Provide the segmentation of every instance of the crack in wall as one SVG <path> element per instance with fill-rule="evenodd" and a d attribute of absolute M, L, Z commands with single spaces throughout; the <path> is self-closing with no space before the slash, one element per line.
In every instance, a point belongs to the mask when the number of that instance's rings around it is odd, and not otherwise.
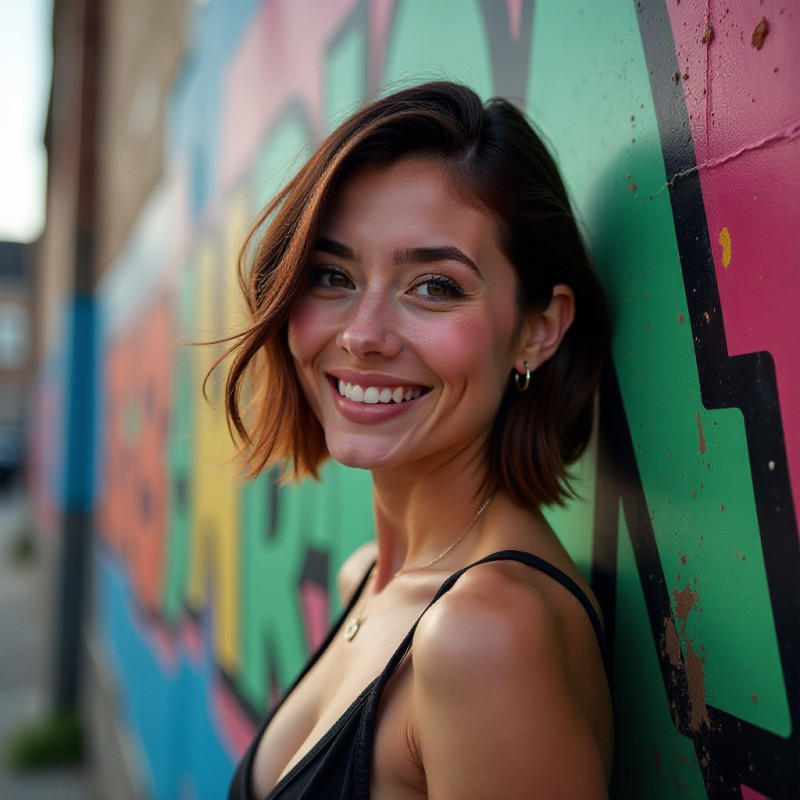
<path fill-rule="evenodd" d="M 661 188 L 658 193 L 662 193 L 666 189 L 672 187 L 678 179 L 689 177 L 703 170 L 713 169 L 726 164 L 748 153 L 754 152 L 777 143 L 794 140 L 800 136 L 800 121 L 779 132 L 771 134 L 756 142 L 746 145 L 731 153 L 717 158 L 707 160 L 686 170 L 674 174 Z"/>

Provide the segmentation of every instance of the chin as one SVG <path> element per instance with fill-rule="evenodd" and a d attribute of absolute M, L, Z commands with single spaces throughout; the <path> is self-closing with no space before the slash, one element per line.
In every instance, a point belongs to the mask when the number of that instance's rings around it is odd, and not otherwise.
<path fill-rule="evenodd" d="M 362 444 L 352 441 L 343 442 L 339 441 L 326 441 L 327 448 L 331 458 L 344 466 L 357 469 L 370 470 L 384 469 L 396 465 L 396 458 L 384 448 L 377 446 L 375 440 Z"/>
<path fill-rule="evenodd" d="M 356 469 L 371 470 L 380 468 L 387 465 L 382 460 L 374 455 L 355 448 L 329 448 L 329 452 L 332 459 L 338 463 L 344 466 Z"/>

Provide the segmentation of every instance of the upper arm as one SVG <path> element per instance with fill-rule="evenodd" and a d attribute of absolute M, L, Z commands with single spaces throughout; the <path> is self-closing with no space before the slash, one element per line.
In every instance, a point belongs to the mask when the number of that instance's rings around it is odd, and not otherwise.
<path fill-rule="evenodd" d="M 375 560 L 377 552 L 377 547 L 374 540 L 366 543 L 357 548 L 343 563 L 337 574 L 337 590 L 342 604 L 347 605 L 372 564 Z"/>
<path fill-rule="evenodd" d="M 512 798 L 552 800 L 599 800 L 607 797 L 606 779 L 599 750 L 586 714 L 569 683 L 559 626 L 546 602 L 538 602 L 530 587 L 490 587 L 484 596 L 453 592 L 453 598 L 446 596 L 422 619 L 413 643 L 413 712 L 416 738 L 428 786 L 429 800 Z"/>

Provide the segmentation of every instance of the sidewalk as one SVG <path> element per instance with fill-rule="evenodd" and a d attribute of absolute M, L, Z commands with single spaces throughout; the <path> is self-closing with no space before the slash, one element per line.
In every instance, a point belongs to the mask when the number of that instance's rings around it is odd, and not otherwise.
<path fill-rule="evenodd" d="M 91 800 L 86 775 L 81 767 L 61 768 L 19 773 L 10 773 L 4 762 L 9 739 L 19 730 L 44 718 L 49 710 L 46 680 L 49 648 L 46 604 L 49 593 L 44 591 L 44 575 L 40 560 L 35 557 L 17 564 L 10 556 L 10 548 L 26 519 L 29 509 L 24 495 L 20 492 L 0 493 L 0 800 Z"/>

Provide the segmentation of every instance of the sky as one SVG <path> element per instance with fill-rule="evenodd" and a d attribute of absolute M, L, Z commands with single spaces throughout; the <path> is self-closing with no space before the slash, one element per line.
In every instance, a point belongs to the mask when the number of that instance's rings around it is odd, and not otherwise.
<path fill-rule="evenodd" d="M 50 30 L 53 0 L 0 0 L 0 241 L 30 242 L 39 236 L 43 227 L 46 172 L 46 157 L 43 138 L 49 92 L 52 57 Z"/>

